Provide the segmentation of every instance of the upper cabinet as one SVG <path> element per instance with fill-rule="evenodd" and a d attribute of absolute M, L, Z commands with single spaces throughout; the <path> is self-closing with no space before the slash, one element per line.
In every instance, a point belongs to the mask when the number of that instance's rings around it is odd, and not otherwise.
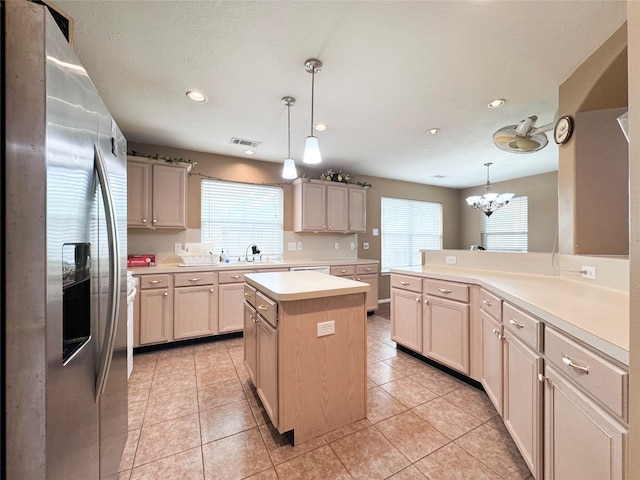
<path fill-rule="evenodd" d="M 129 156 L 127 161 L 128 209 L 127 227 L 186 229 L 186 193 L 187 171 L 186 167 L 169 165 L 150 161 L 137 157 Z"/>
<path fill-rule="evenodd" d="M 364 187 L 348 185 L 339 183 L 305 179 L 297 179 L 294 183 L 294 232 L 325 232 L 348 233 L 362 233 L 366 231 L 366 191 Z"/>

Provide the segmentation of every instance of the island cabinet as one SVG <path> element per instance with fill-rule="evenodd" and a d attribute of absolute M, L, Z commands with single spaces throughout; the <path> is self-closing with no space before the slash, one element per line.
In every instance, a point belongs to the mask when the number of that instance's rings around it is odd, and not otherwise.
<path fill-rule="evenodd" d="M 364 300 L 368 284 L 308 271 L 299 272 L 261 273 L 245 275 L 247 292 L 254 297 L 245 297 L 245 325 L 251 324 L 251 331 L 244 334 L 245 364 L 253 373 L 252 382 L 269 418 L 280 433 L 286 433 L 292 443 L 300 443 L 366 417 L 366 313 Z"/>
<path fill-rule="evenodd" d="M 173 313 L 172 276 L 167 274 L 160 274 L 156 275 L 145 275 L 140 277 L 139 308 L 139 316 L 138 320 L 139 326 L 136 345 L 146 345 L 170 342 L 173 338 Z"/>
<path fill-rule="evenodd" d="M 138 157 L 129 156 L 127 160 L 127 227 L 186 229 L 186 197 L 187 171 L 186 167 L 170 165 L 146 160 Z"/>
<path fill-rule="evenodd" d="M 243 355 L 244 365 L 252 382 L 255 386 L 256 381 L 257 359 L 257 311 L 255 307 L 255 299 L 256 289 L 246 284 L 244 286 L 244 315 L 243 346 Z"/>
<path fill-rule="evenodd" d="M 391 333 L 392 339 L 399 344 L 419 353 L 422 353 L 423 328 L 422 285 L 422 279 L 418 277 L 399 275 L 392 274 L 391 277 L 391 289 L 390 293 L 391 311 Z"/>
<path fill-rule="evenodd" d="M 480 311 L 482 338 L 482 355 L 481 382 L 489 398 L 500 415 L 503 413 L 503 339 L 504 335 L 502 321 L 502 300 L 482 288 L 480 295 Z"/>
<path fill-rule="evenodd" d="M 215 284 L 216 272 L 198 272 L 194 273 L 174 274 L 174 340 L 193 338 L 218 334 L 217 286 Z"/>
<path fill-rule="evenodd" d="M 350 186 L 342 183 L 305 179 L 297 179 L 294 183 L 294 232 L 324 232 L 347 233 L 360 233 L 366 231 L 366 188 L 357 186 Z"/>

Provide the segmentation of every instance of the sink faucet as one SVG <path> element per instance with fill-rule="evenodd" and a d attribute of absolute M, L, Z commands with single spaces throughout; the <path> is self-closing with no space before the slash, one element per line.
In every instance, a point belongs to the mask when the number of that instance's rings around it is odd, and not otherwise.
<path fill-rule="evenodd" d="M 249 248 L 253 249 L 252 250 L 252 255 L 260 254 L 260 251 L 257 245 L 255 244 L 251 244 L 246 248 L 245 255 L 245 260 L 246 262 L 255 261 L 255 260 L 252 256 L 252 260 L 249 260 L 248 253 Z"/>

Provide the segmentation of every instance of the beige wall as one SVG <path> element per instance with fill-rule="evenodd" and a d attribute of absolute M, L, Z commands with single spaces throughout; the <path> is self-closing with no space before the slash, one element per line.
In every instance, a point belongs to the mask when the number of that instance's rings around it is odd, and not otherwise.
<path fill-rule="evenodd" d="M 558 207 L 557 172 L 543 174 L 496 183 L 492 183 L 492 190 L 499 193 L 511 192 L 518 196 L 528 195 L 528 203 L 529 211 L 528 215 L 529 225 L 528 252 L 552 252 L 558 226 Z M 465 249 L 471 245 L 481 243 L 481 229 L 484 216 L 480 211 L 467 207 L 462 209 L 459 220 L 460 226 L 460 248 Z M 476 187 L 459 190 L 459 205 L 467 206 L 465 200 L 468 196 L 483 194 L 485 190 L 484 185 Z"/>

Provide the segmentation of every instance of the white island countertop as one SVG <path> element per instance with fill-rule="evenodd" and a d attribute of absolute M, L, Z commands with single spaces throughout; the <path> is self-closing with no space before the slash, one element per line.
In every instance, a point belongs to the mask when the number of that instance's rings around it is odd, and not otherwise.
<path fill-rule="evenodd" d="M 518 306 L 543 320 L 549 326 L 555 326 L 624 364 L 629 365 L 629 296 L 627 292 L 601 287 L 553 276 L 434 265 L 424 265 L 415 267 L 392 268 L 390 273 L 413 275 L 479 285 L 514 305 Z"/>
<path fill-rule="evenodd" d="M 245 274 L 245 282 L 261 291 L 275 301 L 290 301 L 320 298 L 358 293 L 365 293 L 369 291 L 369 284 L 312 271 L 300 271 L 298 272 L 272 272 Z"/>

